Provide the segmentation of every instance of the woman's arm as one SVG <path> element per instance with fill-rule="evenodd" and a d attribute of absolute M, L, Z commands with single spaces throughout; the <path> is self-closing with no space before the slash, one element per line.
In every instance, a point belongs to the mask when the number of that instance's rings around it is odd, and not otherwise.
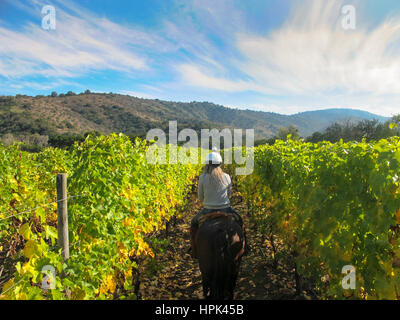
<path fill-rule="evenodd" d="M 205 201 L 204 200 L 204 187 L 202 175 L 201 174 L 199 179 L 198 186 L 198 197 L 201 202 Z"/>
<path fill-rule="evenodd" d="M 230 177 L 227 173 L 226 176 L 228 184 L 228 188 L 227 192 L 229 198 L 231 194 L 232 184 Z"/>

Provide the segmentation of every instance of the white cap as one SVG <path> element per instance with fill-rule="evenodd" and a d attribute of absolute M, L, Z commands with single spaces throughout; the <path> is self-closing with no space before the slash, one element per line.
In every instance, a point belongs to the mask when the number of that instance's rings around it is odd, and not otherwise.
<path fill-rule="evenodd" d="M 222 159 L 221 155 L 217 152 L 217 148 L 215 147 L 213 147 L 212 150 L 214 152 L 209 153 L 206 158 L 206 163 L 209 164 L 209 163 L 216 164 L 220 164 L 222 163 Z"/>

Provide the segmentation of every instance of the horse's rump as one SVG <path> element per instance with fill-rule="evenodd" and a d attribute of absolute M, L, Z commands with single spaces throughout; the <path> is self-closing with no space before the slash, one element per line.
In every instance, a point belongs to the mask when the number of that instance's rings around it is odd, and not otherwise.
<path fill-rule="evenodd" d="M 212 212 L 214 213 L 206 214 L 198 230 L 195 241 L 199 258 L 199 264 L 203 279 L 203 287 L 205 296 L 221 299 L 225 296 L 233 297 L 233 291 L 237 277 L 241 253 L 243 250 L 243 236 L 242 229 L 231 214 L 222 212 Z"/>

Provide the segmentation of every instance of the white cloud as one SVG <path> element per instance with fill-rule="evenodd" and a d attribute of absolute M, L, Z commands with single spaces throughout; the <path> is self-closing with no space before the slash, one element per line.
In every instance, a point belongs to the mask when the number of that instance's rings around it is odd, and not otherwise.
<path fill-rule="evenodd" d="M 160 48 L 168 48 L 167 42 L 158 36 L 137 29 L 116 24 L 105 18 L 98 18 L 68 2 L 64 2 L 61 6 L 56 6 L 56 17 L 57 21 L 56 30 L 42 30 L 40 23 L 26 25 L 22 31 L 13 31 L 0 26 L 0 43 L 7 44 L 0 46 L 0 75 L 7 77 L 19 77 L 27 75 L 57 76 L 70 77 L 78 76 L 92 70 L 114 70 L 126 73 L 131 73 L 145 70 L 150 68 L 148 56 L 140 52 L 142 48 L 152 48 L 158 44 Z M 32 14 L 35 10 L 17 1 L 16 5 Z M 33 1 L 33 5 L 40 8 L 43 3 L 39 1 Z M 67 5 L 67 10 L 62 9 Z"/>
<path fill-rule="evenodd" d="M 198 66 L 189 64 L 182 64 L 177 67 L 184 80 L 185 83 L 194 86 L 206 88 L 211 88 L 217 90 L 221 90 L 231 92 L 250 90 L 254 85 L 245 81 L 240 80 L 236 81 L 220 78 L 210 75 L 203 71 Z"/>
<path fill-rule="evenodd" d="M 287 97 L 312 98 L 317 99 L 326 105 L 340 104 L 347 105 L 346 99 L 360 107 L 378 108 L 371 101 L 384 103 L 385 114 L 399 106 L 396 96 L 400 95 L 400 17 L 388 19 L 372 29 L 363 22 L 361 1 L 357 6 L 357 30 L 343 30 L 342 25 L 343 16 L 340 10 L 346 1 L 328 0 L 307 0 L 292 8 L 292 13 L 282 26 L 263 36 L 247 32 L 235 32 L 236 47 L 240 54 L 240 58 L 224 60 L 224 68 L 234 70 L 242 76 L 225 76 L 214 70 L 197 63 L 182 63 L 177 69 L 184 82 L 206 89 L 227 92 L 239 92 L 252 91 L 263 94 Z"/>

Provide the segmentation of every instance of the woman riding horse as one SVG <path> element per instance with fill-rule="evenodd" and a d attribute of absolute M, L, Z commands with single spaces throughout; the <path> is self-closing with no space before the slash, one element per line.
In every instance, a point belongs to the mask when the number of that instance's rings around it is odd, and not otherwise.
<path fill-rule="evenodd" d="M 198 258 L 196 245 L 195 241 L 200 219 L 205 215 L 216 211 L 228 213 L 233 215 L 240 226 L 244 231 L 242 218 L 240 216 L 235 210 L 231 208 L 229 198 L 232 186 L 230 176 L 221 169 L 222 159 L 216 148 L 213 148 L 213 152 L 207 155 L 205 167 L 203 169 L 203 174 L 200 174 L 198 186 L 198 198 L 203 202 L 204 208 L 192 219 L 191 226 L 191 243 L 192 247 L 191 249 L 193 258 Z"/>

